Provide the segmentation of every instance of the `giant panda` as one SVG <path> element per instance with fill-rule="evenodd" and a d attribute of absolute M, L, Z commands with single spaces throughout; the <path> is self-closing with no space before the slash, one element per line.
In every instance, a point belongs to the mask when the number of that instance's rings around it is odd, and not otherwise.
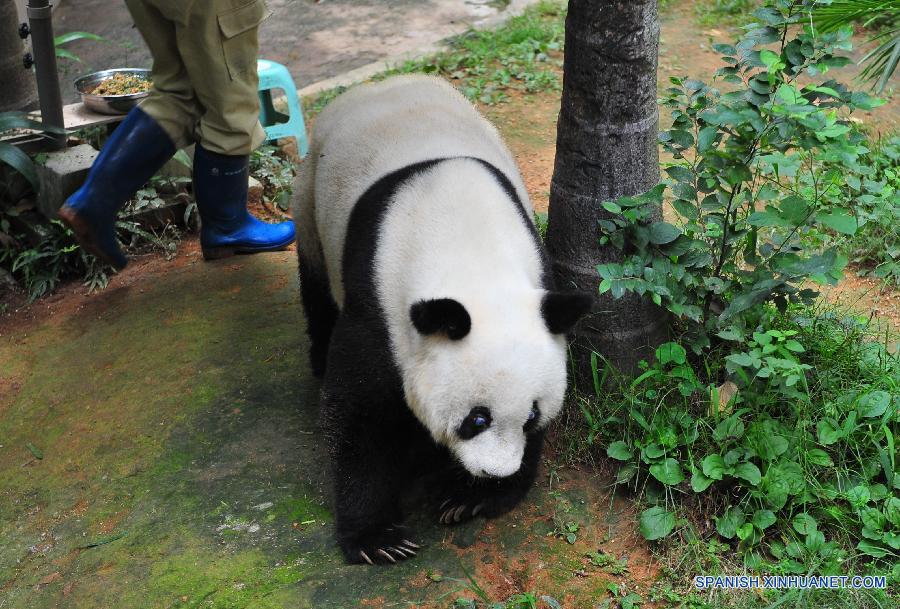
<path fill-rule="evenodd" d="M 561 409 L 567 382 L 567 332 L 592 304 L 589 294 L 554 291 L 548 259 L 532 220 L 532 206 L 514 160 L 497 132 L 459 92 L 439 78 L 406 75 L 352 88 L 330 103 L 316 120 L 308 157 L 301 166 L 295 186 L 294 216 L 296 220 L 302 300 L 307 317 L 312 369 L 323 378 L 320 414 L 331 457 L 338 545 L 349 563 L 390 564 L 414 555 L 419 547 L 403 524 L 399 498 L 413 479 L 429 479 L 436 519 L 450 525 L 478 516 L 493 517 L 509 511 L 523 498 L 536 477 L 545 428 Z"/>

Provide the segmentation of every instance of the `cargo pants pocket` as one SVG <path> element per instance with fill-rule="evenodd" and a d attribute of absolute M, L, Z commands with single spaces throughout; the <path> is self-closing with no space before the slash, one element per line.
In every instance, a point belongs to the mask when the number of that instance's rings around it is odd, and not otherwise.
<path fill-rule="evenodd" d="M 258 26 L 269 15 L 264 0 L 250 0 L 250 2 L 217 15 L 217 20 L 221 36 L 226 65 L 231 79 L 235 79 L 251 70 L 255 71 L 258 52 Z"/>

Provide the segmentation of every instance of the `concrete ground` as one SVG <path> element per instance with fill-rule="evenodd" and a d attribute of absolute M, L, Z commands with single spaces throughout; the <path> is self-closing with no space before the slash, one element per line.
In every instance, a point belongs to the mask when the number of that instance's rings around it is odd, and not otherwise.
<path fill-rule="evenodd" d="M 441 40 L 531 2 L 515 0 L 267 0 L 272 14 L 260 29 L 261 56 L 286 65 L 300 88 L 376 61 L 387 59 L 429 47 Z M 115 67 L 151 67 L 151 57 L 132 21 L 124 2 L 110 2 L 106 0 L 66 0 L 53 13 L 55 34 L 84 30 L 102 36 L 107 42 L 77 41 L 65 47 L 80 58 L 82 62 L 62 61 L 60 65 L 61 86 L 66 104 L 79 100 L 71 84 L 77 77 L 93 71 Z"/>

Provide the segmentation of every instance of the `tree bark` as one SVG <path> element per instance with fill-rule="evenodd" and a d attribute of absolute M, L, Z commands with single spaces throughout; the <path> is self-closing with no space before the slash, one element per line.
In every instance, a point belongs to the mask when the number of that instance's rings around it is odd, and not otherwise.
<path fill-rule="evenodd" d="M 623 253 L 610 245 L 600 247 L 598 220 L 612 216 L 600 204 L 619 197 L 644 193 L 659 183 L 657 79 L 659 32 L 657 0 L 569 0 L 566 24 L 564 74 L 561 112 L 558 121 L 556 159 L 551 189 L 547 240 L 558 288 L 582 290 L 596 294 L 600 279 L 596 267 L 599 263 L 620 261 Z M 579 385 L 591 379 L 590 354 L 593 350 L 609 359 L 620 371 L 634 373 L 639 360 L 647 357 L 653 347 L 665 340 L 665 312 L 646 299 L 630 293 L 615 301 L 608 293 L 597 297 L 593 311 L 576 328 L 574 354 Z"/>
<path fill-rule="evenodd" d="M 34 73 L 23 66 L 24 45 L 18 34 L 19 18 L 15 0 L 0 0 L 0 83 L 4 83 L 0 90 L 0 112 L 15 110 L 33 109 L 36 105 L 37 97 Z"/>

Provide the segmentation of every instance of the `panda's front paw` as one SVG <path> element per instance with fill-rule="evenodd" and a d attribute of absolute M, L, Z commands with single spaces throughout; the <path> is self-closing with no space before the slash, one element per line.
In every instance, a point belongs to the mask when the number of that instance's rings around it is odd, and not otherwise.
<path fill-rule="evenodd" d="M 371 530 L 349 537 L 342 541 L 340 545 L 348 563 L 355 564 L 393 564 L 416 555 L 421 546 L 408 539 L 409 533 L 405 527 L 397 526 L 391 526 L 383 528 Z"/>

